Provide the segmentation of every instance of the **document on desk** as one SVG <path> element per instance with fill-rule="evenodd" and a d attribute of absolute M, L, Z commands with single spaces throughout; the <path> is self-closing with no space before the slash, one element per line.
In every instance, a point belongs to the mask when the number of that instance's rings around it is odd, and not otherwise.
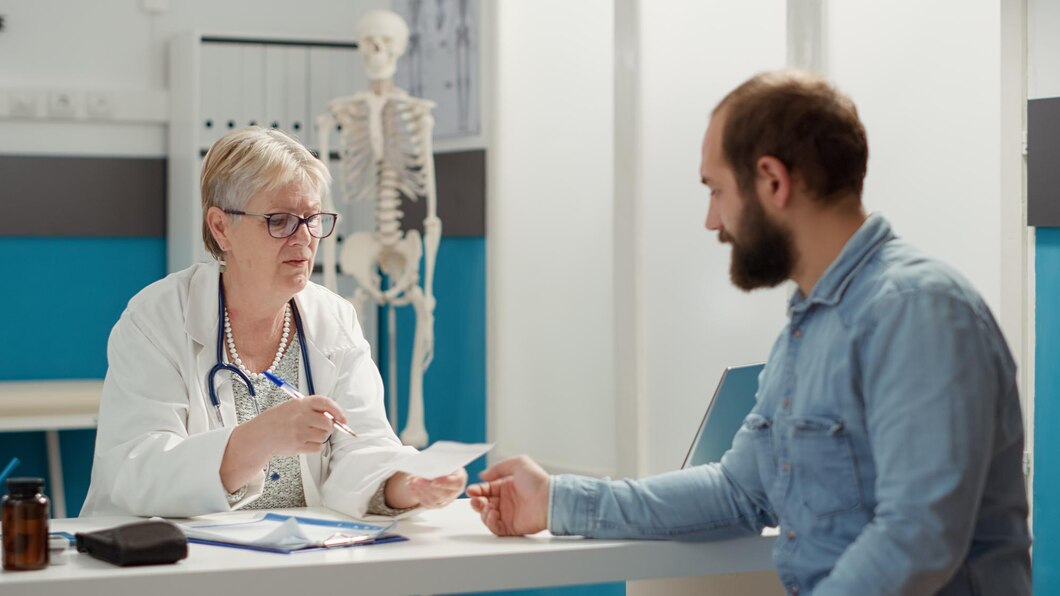
<path fill-rule="evenodd" d="M 189 542 L 281 553 L 300 552 L 325 548 L 356 546 L 406 540 L 403 536 L 388 533 L 395 525 L 397 521 L 384 525 L 347 521 L 341 521 L 267 513 L 248 520 L 227 522 L 214 519 L 176 522 L 188 538 Z"/>
<path fill-rule="evenodd" d="M 438 441 L 422 451 L 408 454 L 396 460 L 392 466 L 393 470 L 403 472 L 428 479 L 432 479 L 448 475 L 469 464 L 491 450 L 494 444 L 470 444 L 447 441 Z"/>

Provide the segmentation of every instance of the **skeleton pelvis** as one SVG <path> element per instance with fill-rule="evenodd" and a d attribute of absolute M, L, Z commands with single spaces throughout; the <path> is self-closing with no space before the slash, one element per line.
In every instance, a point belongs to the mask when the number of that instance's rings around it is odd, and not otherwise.
<path fill-rule="evenodd" d="M 354 277 L 359 285 L 371 294 L 376 301 L 380 303 L 399 297 L 412 287 L 417 285 L 419 280 L 419 268 L 423 250 L 422 240 L 418 231 L 410 230 L 395 244 L 388 246 L 382 244 L 374 232 L 356 232 L 344 239 L 339 262 L 342 271 Z M 390 288 L 383 288 L 380 273 L 387 275 L 391 283 Z"/>

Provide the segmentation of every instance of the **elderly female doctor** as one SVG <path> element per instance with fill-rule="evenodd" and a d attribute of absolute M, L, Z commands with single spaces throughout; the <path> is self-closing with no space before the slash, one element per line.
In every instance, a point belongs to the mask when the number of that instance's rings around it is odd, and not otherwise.
<path fill-rule="evenodd" d="M 201 179 L 204 241 L 219 263 L 197 264 L 149 286 L 132 299 L 111 334 L 108 347 L 109 367 L 103 389 L 91 486 L 81 515 L 124 513 L 146 516 L 187 516 L 245 508 L 273 508 L 321 505 L 358 518 L 366 514 L 396 515 L 420 507 L 442 507 L 460 494 L 467 480 L 463 471 L 431 481 L 391 471 L 391 461 L 413 448 L 402 446 L 389 426 L 382 405 L 382 383 L 350 302 L 309 281 L 319 240 L 333 232 L 337 216 L 321 212 L 321 198 L 331 185 L 327 168 L 296 141 L 277 131 L 253 127 L 231 132 L 217 141 L 205 157 Z M 267 370 L 300 388 L 306 399 L 290 399 L 261 374 Z M 326 414 L 352 427 L 355 437 L 336 429 Z"/>

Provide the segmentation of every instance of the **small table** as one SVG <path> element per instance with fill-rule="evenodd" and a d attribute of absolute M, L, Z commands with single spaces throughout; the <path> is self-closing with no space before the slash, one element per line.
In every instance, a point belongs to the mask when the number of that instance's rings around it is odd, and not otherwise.
<path fill-rule="evenodd" d="M 10 381 L 0 382 L 0 432 L 23 431 L 45 431 L 51 489 L 50 494 L 53 516 L 62 519 L 67 516 L 58 430 L 95 428 L 97 423 L 103 380 L 50 380 L 46 381 Z"/>

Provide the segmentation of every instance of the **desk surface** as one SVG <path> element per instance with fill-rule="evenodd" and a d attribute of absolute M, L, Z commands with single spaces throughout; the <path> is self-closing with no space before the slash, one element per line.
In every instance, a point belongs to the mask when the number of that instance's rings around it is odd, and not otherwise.
<path fill-rule="evenodd" d="M 770 570 L 772 538 L 755 537 L 712 543 L 592 540 L 554 537 L 545 533 L 526 538 L 496 538 L 485 529 L 465 499 L 444 509 L 399 522 L 398 532 L 411 538 L 406 542 L 284 555 L 197 544 L 189 544 L 189 557 L 176 565 L 119 568 L 70 550 L 68 563 L 39 571 L 0 573 L 0 592 L 6 595 L 147 594 L 153 596 L 237 593 L 261 595 L 299 595 L 309 586 L 315 595 L 341 589 L 370 594 L 461 592 L 578 584 Z M 53 519 L 51 530 L 85 531 L 126 523 L 134 518 Z M 297 511 L 322 517 L 342 518 L 329 510 Z"/>

